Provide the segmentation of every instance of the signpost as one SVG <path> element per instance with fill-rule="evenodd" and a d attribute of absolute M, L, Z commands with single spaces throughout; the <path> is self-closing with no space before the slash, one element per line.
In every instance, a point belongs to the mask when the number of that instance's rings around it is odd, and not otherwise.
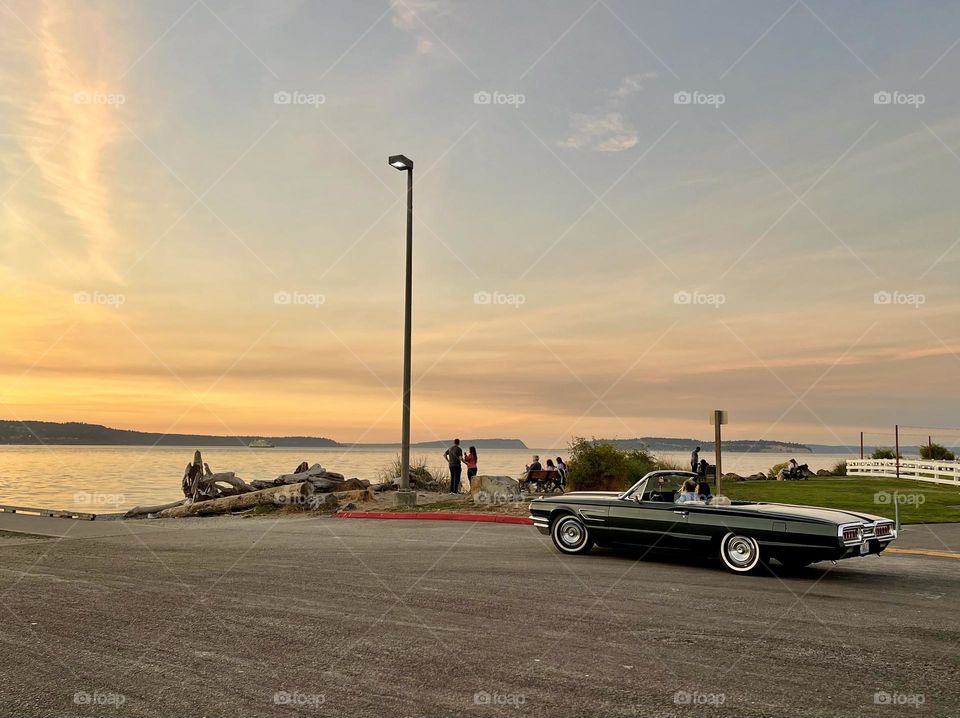
<path fill-rule="evenodd" d="M 721 442 L 721 425 L 728 423 L 728 416 L 726 411 L 720 410 L 713 410 L 710 415 L 710 423 L 714 425 L 715 429 L 715 440 L 716 492 L 719 496 L 721 492 L 722 461 Z"/>

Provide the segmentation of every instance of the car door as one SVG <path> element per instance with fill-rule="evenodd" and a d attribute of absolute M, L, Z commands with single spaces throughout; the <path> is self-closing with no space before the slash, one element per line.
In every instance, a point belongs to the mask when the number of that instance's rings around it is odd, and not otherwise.
<path fill-rule="evenodd" d="M 684 506 L 667 501 L 635 501 L 631 499 L 622 499 L 615 502 L 610 509 L 608 522 L 617 542 L 627 544 L 666 549 L 686 549 L 690 543 L 687 526 L 689 512 Z"/>

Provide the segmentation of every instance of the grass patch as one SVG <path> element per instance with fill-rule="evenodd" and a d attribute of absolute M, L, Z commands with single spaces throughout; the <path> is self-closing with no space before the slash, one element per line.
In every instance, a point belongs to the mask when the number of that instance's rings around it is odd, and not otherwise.
<path fill-rule="evenodd" d="M 893 495 L 895 491 L 899 494 L 901 524 L 960 522 L 960 491 L 953 487 L 893 478 L 841 477 L 819 477 L 803 481 L 777 482 L 771 481 L 727 481 L 723 483 L 723 494 L 733 499 L 787 503 L 860 511 L 893 519 L 895 512 Z"/>

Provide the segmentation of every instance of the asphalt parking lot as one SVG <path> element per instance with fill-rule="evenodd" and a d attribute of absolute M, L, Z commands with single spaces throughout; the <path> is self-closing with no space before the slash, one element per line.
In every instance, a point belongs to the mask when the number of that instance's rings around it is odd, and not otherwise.
<path fill-rule="evenodd" d="M 84 527 L 61 538 L 30 537 L 0 542 L 0 716 L 32 718 L 42 716 L 425 716 L 946 716 L 960 715 L 958 668 L 960 560 L 899 554 L 818 565 L 787 576 L 733 576 L 713 564 L 597 551 L 585 557 L 561 556 L 532 527 L 474 523 L 230 517 Z"/>

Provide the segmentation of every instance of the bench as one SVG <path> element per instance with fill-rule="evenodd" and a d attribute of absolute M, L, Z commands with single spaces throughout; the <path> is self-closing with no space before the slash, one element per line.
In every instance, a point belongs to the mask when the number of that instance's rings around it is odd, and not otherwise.
<path fill-rule="evenodd" d="M 538 492 L 558 491 L 563 492 L 563 487 L 561 481 L 561 475 L 559 471 L 539 470 L 528 471 L 525 478 L 520 481 L 520 489 L 529 489 L 531 484 L 535 484 L 535 491 Z"/>

